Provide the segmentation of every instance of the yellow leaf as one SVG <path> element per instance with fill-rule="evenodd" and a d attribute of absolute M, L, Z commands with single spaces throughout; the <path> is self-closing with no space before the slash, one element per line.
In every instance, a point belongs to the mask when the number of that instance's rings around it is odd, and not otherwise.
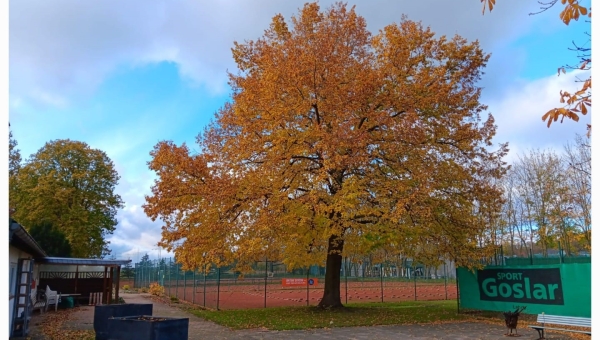
<path fill-rule="evenodd" d="M 545 113 L 542 117 L 542 121 L 544 121 L 548 118 L 552 111 L 549 111 Z"/>
<path fill-rule="evenodd" d="M 571 111 L 571 112 L 568 113 L 567 116 L 576 122 L 580 121 L 579 120 L 579 118 L 577 114 Z"/>

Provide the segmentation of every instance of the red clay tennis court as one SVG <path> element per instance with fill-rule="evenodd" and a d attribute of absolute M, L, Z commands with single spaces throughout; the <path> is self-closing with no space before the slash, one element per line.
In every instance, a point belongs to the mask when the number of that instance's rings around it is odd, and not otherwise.
<path fill-rule="evenodd" d="M 166 294 L 198 305 L 216 309 L 235 309 L 258 308 L 271 307 L 317 305 L 323 293 L 323 283 L 319 282 L 308 287 L 284 287 L 282 283 L 271 282 L 265 286 L 264 280 L 256 279 L 245 283 L 221 281 L 218 285 L 213 282 L 196 282 L 195 288 L 193 284 L 165 287 Z M 341 298 L 343 303 L 382 302 L 382 290 L 384 302 L 414 301 L 457 299 L 456 284 L 448 282 L 404 282 L 384 281 L 348 282 L 347 286 L 342 280 L 341 285 Z"/>

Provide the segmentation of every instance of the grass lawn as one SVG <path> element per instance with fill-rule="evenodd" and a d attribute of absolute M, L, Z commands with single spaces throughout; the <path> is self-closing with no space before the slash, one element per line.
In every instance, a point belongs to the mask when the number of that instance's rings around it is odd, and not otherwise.
<path fill-rule="evenodd" d="M 422 323 L 468 320 L 469 316 L 462 314 L 457 314 L 457 304 L 455 300 L 446 301 L 413 301 L 393 303 L 349 303 L 344 310 L 322 310 L 315 307 L 284 307 L 260 309 L 230 310 L 215 311 L 195 309 L 189 311 L 200 317 L 234 329 L 265 328 L 272 330 L 286 330 L 333 327 L 365 326 L 399 324 Z"/>

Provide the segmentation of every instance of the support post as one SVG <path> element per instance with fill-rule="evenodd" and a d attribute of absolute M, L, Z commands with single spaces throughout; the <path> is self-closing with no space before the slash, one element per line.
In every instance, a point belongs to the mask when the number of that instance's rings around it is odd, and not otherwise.
<path fill-rule="evenodd" d="M 117 273 L 115 279 L 116 277 L 115 284 L 115 297 L 116 303 L 119 303 L 119 289 L 120 283 L 121 269 L 121 265 L 119 265 L 116 267 L 116 271 Z"/>
<path fill-rule="evenodd" d="M 107 288 L 109 289 L 108 293 L 107 304 L 111 304 L 113 302 L 112 300 L 113 288 L 114 280 L 115 268 L 111 266 L 110 269 L 109 287 Z"/>
<path fill-rule="evenodd" d="M 108 269 L 105 265 L 104 269 L 103 284 L 103 295 L 102 302 L 103 304 L 107 304 L 106 300 L 107 296 L 107 269 Z"/>
<path fill-rule="evenodd" d="M 79 267 L 77 264 L 76 269 L 75 278 L 75 282 L 74 293 L 77 293 L 77 289 L 78 277 L 78 267 Z"/>

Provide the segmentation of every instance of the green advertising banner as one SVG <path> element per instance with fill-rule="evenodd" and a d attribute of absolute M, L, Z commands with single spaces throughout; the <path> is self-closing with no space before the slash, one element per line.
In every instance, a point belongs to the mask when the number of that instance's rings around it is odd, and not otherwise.
<path fill-rule="evenodd" d="M 543 313 L 555 315 L 585 317 L 591 317 L 591 263 L 571 263 L 569 264 L 514 266 L 488 266 L 483 269 L 472 272 L 465 268 L 457 268 L 457 274 L 461 308 L 496 311 L 506 311 L 513 310 L 515 306 L 528 306 L 524 313 L 533 314 L 539 314 Z"/>

